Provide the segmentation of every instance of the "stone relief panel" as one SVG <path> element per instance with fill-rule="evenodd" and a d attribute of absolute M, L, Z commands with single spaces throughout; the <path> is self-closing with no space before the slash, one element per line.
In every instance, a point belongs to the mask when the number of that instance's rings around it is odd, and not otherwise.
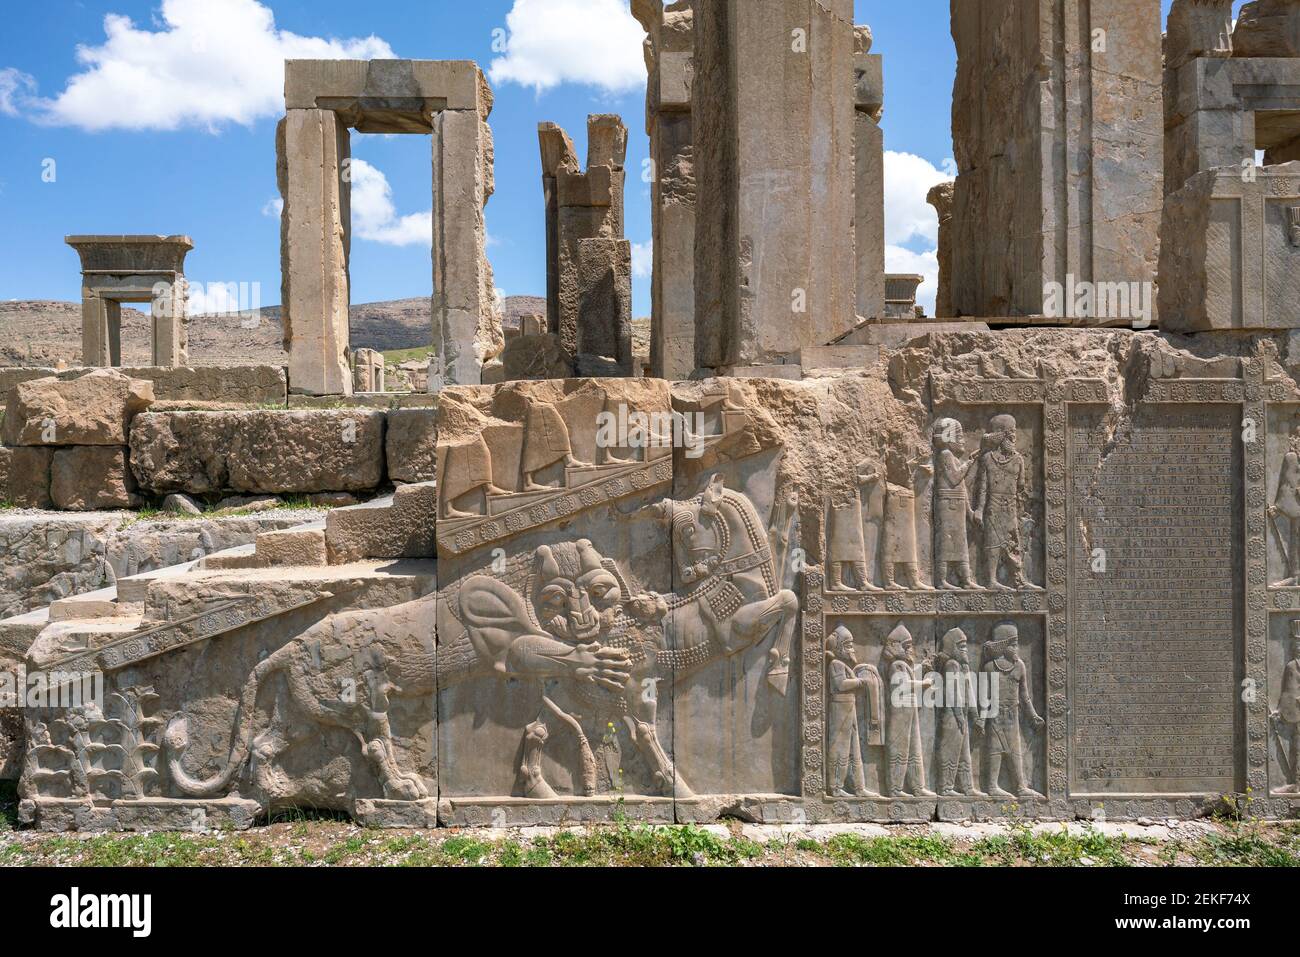
<path fill-rule="evenodd" d="M 27 710 L 29 751 L 21 784 L 25 815 L 45 826 L 202 829 L 227 823 L 245 826 L 256 816 L 279 807 L 313 807 L 346 811 L 366 820 L 370 808 L 390 802 L 418 802 L 437 792 L 432 720 L 433 601 L 419 597 L 430 581 L 415 575 L 395 588 L 326 590 L 321 583 L 288 582 L 241 594 L 239 590 L 186 596 L 171 617 L 145 629 L 121 634 L 49 630 L 33 644 L 26 667 L 58 690 L 50 705 Z M 102 676 L 102 697 L 94 695 L 90 676 Z M 160 611 L 170 602 L 159 595 Z M 73 697 L 75 684 L 86 697 Z"/>
<path fill-rule="evenodd" d="M 702 818 L 717 814 L 713 795 L 792 793 L 798 752 L 793 706 L 784 704 L 798 686 L 791 653 L 800 615 L 797 594 L 782 584 L 793 533 L 793 502 L 776 509 L 769 479 L 779 457 L 757 456 L 753 469 L 737 464 L 735 440 L 744 412 L 731 406 L 725 389 L 674 414 L 666 382 L 533 383 L 444 393 L 439 458 L 480 463 L 475 483 L 449 483 L 443 488 L 439 529 L 440 562 L 438 719 L 442 813 L 448 821 L 535 821 L 608 817 L 616 811 L 667 821 L 686 803 Z M 677 461 L 694 463 L 677 476 Z"/>
<path fill-rule="evenodd" d="M 1270 631 L 1267 654 L 1268 685 L 1267 690 L 1268 722 L 1266 742 L 1252 741 L 1251 748 L 1266 748 L 1268 755 L 1269 794 L 1290 799 L 1300 798 L 1300 730 L 1300 615 L 1276 614 L 1270 616 Z"/>
<path fill-rule="evenodd" d="M 1242 721 L 1237 695 L 1245 613 L 1242 498 L 1242 413 L 1239 406 L 1219 403 L 1143 403 L 1121 420 L 1106 405 L 1071 406 L 1067 441 L 1070 479 L 1071 687 L 1071 781 L 1077 793 L 1226 793 L 1235 790 L 1241 778 L 1238 746 Z"/>

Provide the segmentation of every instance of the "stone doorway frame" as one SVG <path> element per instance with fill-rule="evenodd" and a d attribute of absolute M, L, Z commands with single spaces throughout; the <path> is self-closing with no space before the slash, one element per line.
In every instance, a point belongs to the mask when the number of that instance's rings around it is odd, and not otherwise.
<path fill-rule="evenodd" d="M 187 314 L 187 289 L 184 273 L 185 256 L 193 249 L 193 241 L 185 235 L 74 235 L 65 237 L 65 242 L 79 253 L 82 270 L 82 363 L 89 367 L 122 367 L 121 310 L 122 303 L 150 303 L 153 366 L 160 368 L 184 367 L 188 362 Z"/>
<path fill-rule="evenodd" d="M 484 208 L 493 191 L 493 138 L 487 122 L 494 100 L 485 76 L 473 61 L 379 60 L 288 60 L 285 64 L 285 116 L 277 131 L 277 177 L 284 204 L 281 229 L 284 343 L 289 355 L 289 390 L 307 395 L 350 395 L 353 391 L 349 320 L 350 292 L 350 131 L 432 136 L 433 259 L 432 340 L 438 368 L 431 369 L 429 392 L 450 384 L 480 384 L 483 364 L 501 350 L 503 342 L 491 268 L 487 258 Z"/>

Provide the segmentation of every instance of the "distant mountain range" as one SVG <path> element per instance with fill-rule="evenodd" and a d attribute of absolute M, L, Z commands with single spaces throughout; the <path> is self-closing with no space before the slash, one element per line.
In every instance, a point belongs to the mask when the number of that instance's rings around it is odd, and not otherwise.
<path fill-rule="evenodd" d="M 0 366 L 53 366 L 62 361 L 73 366 L 81 361 L 81 303 L 54 301 L 0 301 Z M 263 307 L 258 315 L 195 316 L 190 319 L 190 361 L 193 366 L 284 365 L 288 359 L 282 348 L 280 306 Z M 431 344 L 431 301 L 430 297 L 351 305 L 351 339 L 353 347 L 387 351 L 419 348 Z M 123 308 L 123 365 L 147 365 L 151 357 L 149 316 L 136 308 Z M 546 313 L 546 300 L 538 297 L 518 296 L 506 298 L 504 324 L 517 328 L 520 316 Z"/>

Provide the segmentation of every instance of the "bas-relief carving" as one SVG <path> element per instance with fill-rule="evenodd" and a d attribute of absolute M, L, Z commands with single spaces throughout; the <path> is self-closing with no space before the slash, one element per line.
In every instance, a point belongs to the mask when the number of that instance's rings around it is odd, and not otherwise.
<path fill-rule="evenodd" d="M 908 617 L 903 620 L 832 600 L 827 607 L 825 710 L 825 792 L 831 799 L 1034 802 L 1043 800 L 1046 737 L 1042 715 L 1044 658 L 1041 623 L 1034 619 Z"/>
<path fill-rule="evenodd" d="M 518 802 L 541 799 L 575 804 L 610 798 L 691 801 L 729 784 L 725 761 L 698 746 L 720 716 L 738 721 L 736 703 L 743 699 L 752 735 L 737 742 L 736 762 L 773 770 L 745 776 L 743 790 L 794 791 L 793 772 L 782 785 L 778 768 L 795 754 L 745 762 L 744 751 L 773 745 L 765 728 L 789 738 L 786 753 L 797 748 L 792 710 L 772 703 L 795 694 L 791 652 L 800 609 L 789 567 L 797 543 L 797 500 L 789 487 L 777 494 L 771 481 L 758 506 L 745 488 L 745 466 L 701 469 L 732 441 L 732 432 L 744 414 L 724 391 L 676 421 L 654 416 L 671 408 L 644 408 L 660 426 L 649 448 L 591 446 L 581 418 L 564 409 L 567 399 L 524 390 L 524 405 L 509 411 L 498 403 L 492 414 L 524 416 L 521 442 L 542 445 L 547 454 L 535 460 L 505 448 L 503 457 L 521 462 L 506 478 L 495 464 L 481 471 L 496 476 L 497 488 L 473 504 L 457 500 L 459 527 L 440 529 L 440 542 L 452 544 L 440 562 L 439 671 L 440 794 L 454 807 L 518 806 Z M 526 521 L 466 540 L 452 537 L 486 518 L 519 514 L 527 501 Z M 487 433 L 470 428 L 446 438 L 446 452 L 475 445 Z M 624 398 L 610 390 L 586 410 L 613 413 Z M 573 508 L 535 514 L 548 498 L 573 497 Z M 673 454 L 692 455 L 691 479 L 674 471 Z M 650 465 L 647 480 L 610 487 L 629 471 L 641 474 Z M 481 662 L 456 670 L 462 681 L 441 665 L 443 659 Z M 752 661 L 758 664 L 760 687 L 739 691 L 749 679 Z M 481 667 L 490 638 L 503 643 L 489 656 L 493 667 Z M 674 427 L 687 448 L 671 449 Z M 665 499 L 674 486 L 688 491 Z M 443 495 L 464 495 L 460 485 Z"/>
<path fill-rule="evenodd" d="M 1022 432 L 1014 415 L 1000 412 L 988 418 L 984 430 L 975 432 L 976 447 L 968 448 L 967 431 L 958 417 L 940 416 L 929 429 L 933 449 L 888 450 L 885 469 L 868 460 L 856 467 L 849 492 L 826 496 L 827 591 L 852 592 L 884 590 L 929 591 L 936 586 L 943 590 L 1040 591 L 1026 571 L 1041 541 L 1036 515 L 1041 503 L 1041 486 L 1033 466 L 1042 459 L 1021 452 Z"/>

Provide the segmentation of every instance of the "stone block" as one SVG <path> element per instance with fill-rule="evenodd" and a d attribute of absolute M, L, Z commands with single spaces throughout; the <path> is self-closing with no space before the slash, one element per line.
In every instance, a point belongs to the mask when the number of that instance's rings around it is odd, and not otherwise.
<path fill-rule="evenodd" d="M 56 450 L 53 456 L 51 474 L 51 496 L 56 508 L 71 511 L 90 511 L 104 509 L 126 509 L 140 504 L 140 498 L 134 494 L 136 483 L 128 463 L 128 451 L 126 447 L 102 446 L 81 446 Z"/>
<path fill-rule="evenodd" d="M 227 490 L 257 494 L 303 494 L 331 491 L 369 491 L 384 481 L 384 439 L 385 413 L 370 409 L 305 411 L 191 412 L 148 413 L 138 419 L 131 435 L 131 465 L 142 488 L 155 495 L 176 492 L 203 494 Z"/>
<path fill-rule="evenodd" d="M 54 378 L 38 379 L 20 383 L 9 393 L 4 420 L 3 432 L 6 444 L 45 446 L 89 445 L 118 446 L 126 445 L 130 424 L 134 416 L 148 408 L 154 401 L 152 383 L 130 378 L 112 370 L 97 370 L 69 380 Z"/>
<path fill-rule="evenodd" d="M 323 566 L 328 564 L 328 554 L 325 535 L 326 522 L 321 521 L 283 530 L 268 531 L 257 536 L 255 549 L 259 565 L 266 567 L 286 567 Z"/>
<path fill-rule="evenodd" d="M 388 476 L 392 482 L 413 483 L 435 480 L 436 476 L 437 412 L 433 409 L 398 409 L 388 412 L 385 446 Z"/>
<path fill-rule="evenodd" d="M 1214 329 L 1300 329 L 1300 162 L 1258 169 L 1253 183 L 1244 181 L 1238 166 L 1197 173 L 1179 190 L 1168 196 L 1165 204 L 1159 290 L 1161 329 L 1190 333 Z"/>
<path fill-rule="evenodd" d="M 25 446 L 15 447 L 0 447 L 0 493 L 6 501 L 23 508 L 45 509 L 53 507 L 51 495 L 51 472 L 55 450 L 51 448 Z"/>
<path fill-rule="evenodd" d="M 434 542 L 436 507 L 436 484 L 431 482 L 400 486 L 392 495 L 353 507 L 333 510 L 327 515 L 325 532 L 331 564 L 344 564 L 365 559 L 431 558 L 435 553 Z"/>

